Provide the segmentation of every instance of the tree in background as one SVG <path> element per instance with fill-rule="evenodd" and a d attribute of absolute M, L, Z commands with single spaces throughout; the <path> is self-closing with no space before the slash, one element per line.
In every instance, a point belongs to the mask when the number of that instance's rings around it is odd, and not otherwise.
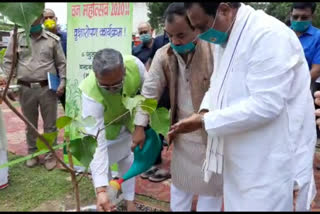
<path fill-rule="evenodd" d="M 151 27 L 157 31 L 155 32 L 158 32 L 162 30 L 164 25 L 163 15 L 170 2 L 148 2 L 147 5 L 149 11 L 147 15 L 148 15 L 150 24 L 151 24 Z"/>
<path fill-rule="evenodd" d="M 290 18 L 290 14 L 291 8 L 293 2 L 246 2 L 254 8 L 257 9 L 261 9 L 265 11 L 266 13 L 275 17 L 283 22 L 287 22 Z M 320 26 L 320 5 L 318 2 L 317 4 L 317 8 L 314 14 L 315 16 L 315 18 L 313 20 L 313 24 L 314 26 L 319 28 Z"/>
<path fill-rule="evenodd" d="M 250 4 L 253 8 L 258 9 L 264 10 L 266 13 L 275 17 L 283 22 L 285 22 L 289 20 L 292 2 L 246 2 L 246 4 Z M 150 23 L 153 29 L 157 31 L 162 30 L 164 23 L 163 19 L 163 15 L 170 2 L 151 2 L 146 4 L 149 10 L 148 15 Z M 320 5 L 318 2 L 317 4 L 317 8 L 315 12 L 315 17 L 313 20 L 313 25 L 320 28 Z"/>

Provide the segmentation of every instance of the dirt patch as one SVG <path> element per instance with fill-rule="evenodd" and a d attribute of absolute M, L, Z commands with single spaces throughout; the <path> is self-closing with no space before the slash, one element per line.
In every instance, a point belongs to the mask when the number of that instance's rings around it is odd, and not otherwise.
<path fill-rule="evenodd" d="M 49 211 L 54 212 L 75 211 L 76 206 L 75 201 L 73 195 L 69 194 L 63 198 L 59 200 L 56 200 L 48 201 L 39 205 L 39 206 L 32 211 L 36 212 L 47 212 Z M 166 207 L 160 206 L 156 204 L 149 201 L 145 201 L 140 199 L 140 196 L 139 199 L 136 199 L 136 203 L 137 211 L 140 212 L 155 212 L 168 211 L 170 210 Z M 84 203 L 81 203 L 81 207 L 86 209 L 82 210 L 88 212 L 92 211 L 95 211 L 95 199 L 92 199 L 92 201 L 88 201 Z M 118 204 L 116 212 L 126 212 L 126 209 L 124 201 L 123 201 Z"/>
<path fill-rule="evenodd" d="M 36 212 L 43 211 L 61 211 L 74 210 L 76 207 L 75 199 L 73 194 L 69 193 L 71 194 L 68 194 L 63 198 L 59 200 L 46 201 L 46 202 L 41 204 L 36 208 L 32 211 L 38 211 Z M 93 204 L 95 204 L 95 198 L 89 201 L 87 199 L 86 202 L 81 202 L 81 207 L 84 207 Z"/>

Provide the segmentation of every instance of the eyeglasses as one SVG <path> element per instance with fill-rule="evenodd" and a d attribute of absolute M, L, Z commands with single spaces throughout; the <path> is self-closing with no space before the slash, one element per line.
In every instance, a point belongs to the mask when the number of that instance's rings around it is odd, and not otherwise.
<path fill-rule="evenodd" d="M 140 35 L 144 34 L 148 34 L 148 31 L 140 31 L 139 34 Z"/>
<path fill-rule="evenodd" d="M 107 90 L 113 91 L 111 90 L 116 90 L 122 87 L 123 83 L 123 79 L 121 82 L 113 85 L 107 86 L 109 85 L 103 85 L 98 82 L 98 86 Z"/>
<path fill-rule="evenodd" d="M 44 17 L 45 20 L 50 19 L 54 19 L 54 16 L 48 16 Z"/>

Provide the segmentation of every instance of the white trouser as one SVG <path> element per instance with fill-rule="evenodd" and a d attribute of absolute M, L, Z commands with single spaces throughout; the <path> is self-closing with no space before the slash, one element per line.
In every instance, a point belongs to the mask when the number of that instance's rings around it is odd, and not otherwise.
<path fill-rule="evenodd" d="M 5 184 L 8 183 L 8 167 L 0 169 L 0 186 Z M 0 165 L 2 165 L 6 163 L 7 163 L 7 151 L 5 150 L 0 150 Z"/>
<path fill-rule="evenodd" d="M 312 202 L 316 196 L 317 191 L 316 188 L 313 171 L 312 170 L 311 180 L 303 185 L 299 188 L 298 195 L 296 201 L 296 207 L 295 211 L 310 211 Z"/>
<path fill-rule="evenodd" d="M 121 185 L 124 199 L 129 201 L 133 201 L 134 200 L 135 192 L 135 177 L 132 178 L 122 183 Z M 131 166 L 133 162 L 133 153 L 130 153 L 130 155 L 124 158 L 117 162 L 118 166 L 118 176 L 121 177 L 126 173 Z M 112 178 L 111 172 L 111 168 L 109 168 L 109 172 L 108 176 L 110 181 Z"/>
<path fill-rule="evenodd" d="M 171 185 L 171 196 L 170 205 L 171 211 L 175 212 L 178 211 L 191 211 L 192 206 L 192 202 L 194 194 L 185 192 L 177 188 L 172 184 Z M 199 195 L 198 198 L 197 206 L 196 211 L 221 211 L 222 203 L 222 197 L 218 197 L 210 196 Z"/>

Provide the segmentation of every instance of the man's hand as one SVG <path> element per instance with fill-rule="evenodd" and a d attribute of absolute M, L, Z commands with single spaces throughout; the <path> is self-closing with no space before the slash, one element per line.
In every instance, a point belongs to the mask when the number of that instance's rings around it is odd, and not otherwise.
<path fill-rule="evenodd" d="M 187 133 L 192 132 L 202 127 L 202 120 L 203 114 L 194 113 L 194 114 L 189 117 L 182 120 L 171 126 L 168 136 L 169 144 L 173 140 L 176 135 L 176 134 L 183 133 Z"/>
<path fill-rule="evenodd" d="M 60 84 L 58 88 L 56 93 L 59 97 L 63 95 L 65 88 L 65 86 Z"/>
<path fill-rule="evenodd" d="M 0 76 L 0 86 L 5 86 L 7 83 L 6 78 L 2 76 Z"/>
<path fill-rule="evenodd" d="M 320 91 L 316 91 L 314 95 L 315 97 L 315 104 L 319 106 L 320 106 Z M 315 112 L 316 116 L 318 117 L 320 117 L 320 109 L 317 109 Z M 320 118 L 318 118 L 316 121 L 317 124 L 320 129 Z"/>
<path fill-rule="evenodd" d="M 108 212 L 115 211 L 115 209 L 116 207 L 110 203 L 108 196 L 106 192 L 99 192 L 101 193 L 97 193 L 97 201 L 96 205 L 97 207 L 97 211 L 104 211 Z M 99 191 L 99 188 L 106 188 L 104 187 L 100 187 L 96 189 L 98 190 L 96 191 Z"/>
<path fill-rule="evenodd" d="M 136 125 L 135 130 L 133 134 L 132 140 L 133 140 L 131 147 L 131 151 L 133 152 L 135 148 L 135 147 L 139 145 L 140 149 L 142 149 L 145 141 L 145 134 L 144 127 L 142 126 L 137 126 Z"/>

